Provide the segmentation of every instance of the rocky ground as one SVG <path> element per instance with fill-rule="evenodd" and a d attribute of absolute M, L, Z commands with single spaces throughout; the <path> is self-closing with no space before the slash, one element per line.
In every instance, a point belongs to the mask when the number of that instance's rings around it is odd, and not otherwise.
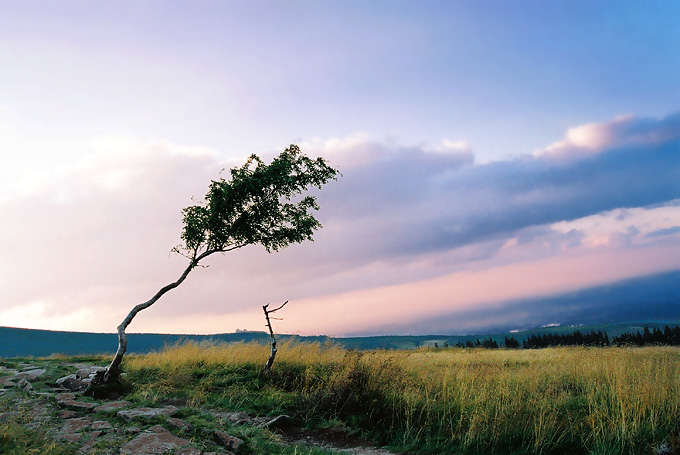
<path fill-rule="evenodd" d="M 89 380 L 100 367 L 84 364 L 38 360 L 29 362 L 5 362 L 5 366 L 0 366 L 0 425 L 16 422 L 31 430 L 39 430 L 54 440 L 71 444 L 79 454 L 130 455 L 154 454 L 201 455 L 238 453 L 248 446 L 248 435 L 257 432 L 282 446 L 291 445 L 321 448 L 333 453 L 346 453 L 358 455 L 392 455 L 384 449 L 367 447 L 358 440 L 353 440 L 340 431 L 310 432 L 293 427 L 288 416 L 268 417 L 253 416 L 243 412 L 231 412 L 182 406 L 178 403 L 162 403 L 151 407 L 138 405 L 123 399 L 95 400 L 82 394 Z M 77 373 L 61 375 L 69 370 Z M 230 434 L 236 432 L 241 438 Z"/>

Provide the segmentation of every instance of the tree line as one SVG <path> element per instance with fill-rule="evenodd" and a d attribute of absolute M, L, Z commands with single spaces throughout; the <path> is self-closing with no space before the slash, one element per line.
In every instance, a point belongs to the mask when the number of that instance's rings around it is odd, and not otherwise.
<path fill-rule="evenodd" d="M 456 343 L 455 347 L 466 348 L 479 348 L 496 349 L 500 347 L 511 349 L 537 349 L 558 346 L 591 346 L 595 347 L 618 346 L 640 346 L 653 345 L 680 346 L 680 324 L 673 327 L 666 325 L 663 329 L 644 327 L 643 332 L 637 331 L 633 333 L 627 332 L 610 338 L 607 333 L 600 330 L 587 332 L 576 331 L 562 334 L 556 333 L 531 335 L 521 343 L 516 338 L 505 336 L 503 344 L 499 343 L 491 338 L 481 340 L 460 342 Z"/>

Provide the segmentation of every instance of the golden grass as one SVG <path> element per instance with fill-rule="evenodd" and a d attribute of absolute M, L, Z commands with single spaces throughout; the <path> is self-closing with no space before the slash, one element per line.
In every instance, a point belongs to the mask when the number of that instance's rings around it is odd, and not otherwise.
<path fill-rule="evenodd" d="M 680 417 L 680 349 L 676 347 L 618 348 L 592 348 L 570 347 L 529 350 L 442 349 L 438 350 L 350 352 L 332 345 L 281 343 L 274 369 L 299 371 L 298 392 L 312 401 L 320 392 L 329 391 L 328 396 L 346 398 L 340 391 L 352 390 L 364 407 L 358 412 L 357 421 L 382 428 L 390 442 L 405 448 L 447 448 L 468 453 L 512 453 L 558 453 L 628 454 L 647 453 L 667 436 Z M 243 365 L 264 365 L 269 353 L 268 346 L 253 344 L 214 345 L 188 343 L 158 353 L 128 358 L 127 370 L 158 369 L 171 376 L 173 372 L 180 377 L 197 365 L 218 368 Z"/>
<path fill-rule="evenodd" d="M 126 363 L 127 367 L 131 369 L 150 368 L 158 368 L 169 371 L 184 370 L 189 366 L 199 364 L 210 366 L 257 364 L 264 365 L 269 356 L 270 350 L 269 346 L 259 343 L 239 343 L 217 344 L 209 342 L 188 342 L 161 351 L 139 356 L 129 356 Z M 295 365 L 312 365 L 342 362 L 347 352 L 343 348 L 330 344 L 323 345 L 316 343 L 296 343 L 292 341 L 285 341 L 278 344 L 278 351 L 275 364 L 284 363 Z"/>

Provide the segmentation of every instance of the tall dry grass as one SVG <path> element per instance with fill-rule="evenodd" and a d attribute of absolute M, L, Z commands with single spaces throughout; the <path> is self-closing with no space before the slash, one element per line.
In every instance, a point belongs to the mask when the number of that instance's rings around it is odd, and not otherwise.
<path fill-rule="evenodd" d="M 626 348 L 554 348 L 539 350 L 482 350 L 460 349 L 352 352 L 330 345 L 282 343 L 272 377 L 263 379 L 258 374 L 268 356 L 268 347 L 257 344 L 210 345 L 188 343 L 158 353 L 129 358 L 125 367 L 134 377 L 153 372 L 146 386 L 155 393 L 186 392 L 195 402 L 239 406 L 262 411 L 296 413 L 305 423 L 317 418 L 342 420 L 352 426 L 365 429 L 384 442 L 406 449 L 437 453 L 563 453 L 626 454 L 649 453 L 668 436 L 680 417 L 680 349 L 671 347 Z"/>

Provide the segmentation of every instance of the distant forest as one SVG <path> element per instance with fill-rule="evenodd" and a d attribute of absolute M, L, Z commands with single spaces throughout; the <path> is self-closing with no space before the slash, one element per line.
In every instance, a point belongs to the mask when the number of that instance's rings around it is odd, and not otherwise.
<path fill-rule="evenodd" d="M 652 331 L 646 326 L 642 332 L 638 331 L 634 333 L 623 333 L 618 336 L 610 338 L 607 333 L 600 330 L 583 333 L 579 331 L 564 334 L 554 333 L 531 335 L 521 343 L 513 337 L 506 336 L 501 346 L 512 349 L 536 349 L 559 346 L 592 346 L 596 347 L 613 346 L 638 346 L 655 345 L 680 346 L 680 326 L 671 327 L 667 325 L 663 330 L 655 327 Z M 500 348 L 499 343 L 489 337 L 488 339 L 473 341 L 468 340 L 464 343 L 460 342 L 454 346 L 465 348 L 473 348 L 478 347 L 491 349 Z M 445 343 L 444 347 L 449 347 Z"/>

